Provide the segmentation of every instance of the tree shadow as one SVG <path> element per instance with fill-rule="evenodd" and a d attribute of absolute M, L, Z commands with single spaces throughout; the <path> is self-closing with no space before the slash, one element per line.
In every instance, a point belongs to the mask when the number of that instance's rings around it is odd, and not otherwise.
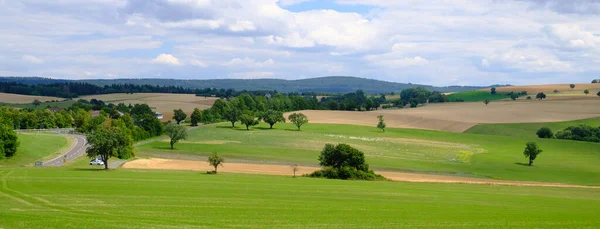
<path fill-rule="evenodd" d="M 254 127 L 254 129 L 265 130 L 273 130 L 277 128 L 270 129 L 272 128 L 266 127 Z"/>
<path fill-rule="evenodd" d="M 107 171 L 109 170 L 105 170 L 103 166 L 102 168 L 72 168 L 72 170 L 77 171 Z M 110 168 L 109 169 L 110 171 Z"/>
<path fill-rule="evenodd" d="M 216 126 L 216 128 L 229 129 L 240 129 L 239 126 L 231 127 L 233 126 Z"/>
<path fill-rule="evenodd" d="M 525 163 L 517 162 L 514 164 L 518 165 L 530 167 L 528 163 Z"/>

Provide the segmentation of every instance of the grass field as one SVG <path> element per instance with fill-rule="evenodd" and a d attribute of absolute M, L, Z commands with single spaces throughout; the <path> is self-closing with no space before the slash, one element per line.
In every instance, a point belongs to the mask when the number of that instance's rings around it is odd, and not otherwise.
<path fill-rule="evenodd" d="M 537 138 L 536 132 L 543 127 L 548 127 L 552 129 L 554 133 L 565 129 L 570 126 L 575 126 L 584 124 L 596 127 L 600 125 L 600 118 L 594 118 L 590 119 L 562 122 L 538 123 L 529 123 L 507 124 L 480 124 L 466 131 L 466 133 L 482 134 L 497 135 L 512 136 L 522 138 Z"/>
<path fill-rule="evenodd" d="M 230 160 L 275 163 L 297 163 L 316 166 L 319 152 L 326 143 L 347 143 L 364 151 L 369 164 L 376 169 L 395 171 L 410 171 L 513 180 L 552 182 L 587 185 L 600 185 L 600 166 L 600 148 L 598 144 L 550 139 L 536 140 L 544 152 L 535 162 L 533 167 L 524 166 L 526 159 L 522 154 L 525 144 L 529 140 L 516 137 L 475 134 L 467 134 L 409 129 L 396 129 L 388 128 L 384 133 L 373 127 L 338 125 L 308 124 L 299 132 L 290 124 L 278 124 L 274 130 L 268 130 L 267 125 L 263 124 L 251 131 L 240 129 L 230 129 L 226 123 L 218 126 L 198 128 L 190 132 L 188 140 L 177 144 L 175 150 L 168 150 L 169 142 L 155 142 L 137 147 L 138 153 L 146 156 L 191 159 L 217 152 Z"/>
<path fill-rule="evenodd" d="M 0 191 L 0 227 L 5 228 L 222 228 L 596 228 L 600 223 L 596 213 L 600 210 L 600 191 L 588 189 L 547 188 L 454 184 L 342 181 L 274 176 L 230 174 L 208 175 L 194 172 L 130 170 L 96 171 L 53 168 L 23 168 L 0 171 L 3 182 Z"/>
<path fill-rule="evenodd" d="M 449 100 L 451 101 L 455 101 L 459 99 L 465 100 L 463 101 L 466 102 L 474 102 L 488 100 L 498 100 L 507 99 L 511 96 L 503 93 L 497 93 L 496 95 L 492 95 L 489 91 L 483 91 L 477 90 L 479 91 L 469 91 L 465 92 L 455 93 L 448 95 Z"/>
<path fill-rule="evenodd" d="M 0 167 L 30 166 L 33 166 L 36 161 L 41 161 L 51 159 L 52 156 L 58 156 L 57 152 L 64 151 L 68 145 L 68 141 L 65 137 L 57 135 L 41 134 L 27 134 L 19 133 L 18 137 L 20 144 L 16 155 L 10 159 L 0 160 Z"/>
<path fill-rule="evenodd" d="M 52 107 L 67 108 L 69 107 L 77 101 L 75 100 L 63 100 L 65 101 L 51 102 L 42 102 L 38 107 L 31 103 L 23 104 L 22 104 L 0 103 L 0 106 L 7 106 L 24 109 L 44 109 L 49 106 Z"/>
<path fill-rule="evenodd" d="M 580 91 L 583 96 L 583 90 L 589 89 L 590 91 L 600 89 L 600 84 L 595 84 L 585 83 L 583 84 L 575 83 L 576 87 L 573 89 L 570 88 L 570 84 L 557 84 L 535 85 L 512 86 L 504 87 L 497 87 L 497 92 L 517 92 L 526 91 L 530 94 L 536 94 L 540 92 L 543 92 L 547 94 L 552 94 L 554 90 L 558 90 L 560 92 L 565 92 Z M 490 88 L 485 89 L 480 90 L 489 92 Z"/>
<path fill-rule="evenodd" d="M 36 99 L 42 102 L 51 101 L 55 100 L 60 101 L 64 100 L 64 98 L 53 97 L 45 96 L 36 96 L 24 95 L 16 94 L 4 93 L 0 93 L 0 103 L 21 104 L 27 104 L 31 103 Z"/>

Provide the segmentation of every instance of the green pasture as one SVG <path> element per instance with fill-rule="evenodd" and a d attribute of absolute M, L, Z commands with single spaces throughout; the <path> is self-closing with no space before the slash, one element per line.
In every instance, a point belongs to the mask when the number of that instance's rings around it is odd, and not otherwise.
<path fill-rule="evenodd" d="M 67 108 L 69 107 L 77 101 L 75 100 L 66 100 L 62 101 L 54 102 L 47 101 L 49 102 L 42 102 L 39 106 L 35 106 L 33 103 L 25 104 L 18 104 L 4 103 L 0 103 L 0 106 L 6 106 L 24 109 L 44 109 L 49 106 L 52 107 Z"/>
<path fill-rule="evenodd" d="M 276 176 L 229 174 L 210 175 L 186 171 L 155 171 L 119 169 L 108 171 L 56 168 L 19 168 L 0 171 L 2 182 L 0 190 L 0 228 L 163 228 L 561 228 L 596 228 L 600 226 L 600 219 L 596 216 L 600 209 L 600 192 L 593 189 L 580 189 L 423 183 L 347 181 Z"/>
<path fill-rule="evenodd" d="M 455 93 L 448 95 L 448 99 L 451 101 L 456 101 L 454 100 L 461 99 L 465 101 L 463 102 L 474 102 L 488 100 L 492 101 L 495 100 L 509 99 L 510 97 L 511 96 L 506 93 L 498 92 L 497 94 L 493 95 L 488 91 L 483 91 L 478 90 L 474 91 L 470 91 Z M 514 93 L 518 93 L 520 92 L 516 92 Z"/>
<path fill-rule="evenodd" d="M 527 160 L 522 153 L 527 141 L 533 140 L 518 137 L 463 133 L 455 133 L 421 130 L 387 128 L 385 134 L 374 127 L 343 125 L 309 124 L 302 127 L 302 131 L 295 131 L 295 127 L 290 124 L 278 124 L 271 131 L 264 123 L 248 132 L 241 126 L 233 130 L 228 123 L 198 128 L 189 132 L 188 140 L 175 144 L 175 150 L 170 150 L 168 141 L 153 142 L 136 147 L 138 155 L 155 157 L 196 158 L 204 160 L 207 155 L 217 152 L 223 155 L 228 161 L 248 161 L 270 163 L 296 163 L 310 165 L 317 165 L 319 152 L 326 143 L 347 143 L 364 151 L 369 164 L 376 170 L 407 171 L 425 173 L 433 173 L 512 180 L 555 182 L 588 185 L 600 185 L 600 146 L 596 143 L 566 141 L 551 139 L 534 139 L 544 151 L 536 160 L 533 167 L 525 166 Z"/>
<path fill-rule="evenodd" d="M 547 127 L 551 129 L 555 134 L 559 131 L 563 130 L 570 126 L 587 125 L 593 126 L 595 127 L 600 126 L 600 117 L 596 118 L 563 122 L 537 123 L 525 123 L 503 124 L 481 124 L 477 125 L 466 131 L 466 133 L 497 135 L 512 136 L 522 138 L 537 138 L 536 132 L 543 127 Z"/>
<path fill-rule="evenodd" d="M 33 166 L 36 161 L 43 161 L 52 159 L 53 156 L 57 156 L 67 148 L 68 142 L 67 138 L 59 135 L 49 134 L 23 133 L 19 133 L 18 137 L 20 144 L 16 155 L 8 159 L 0 160 L 0 167 L 29 166 Z"/>

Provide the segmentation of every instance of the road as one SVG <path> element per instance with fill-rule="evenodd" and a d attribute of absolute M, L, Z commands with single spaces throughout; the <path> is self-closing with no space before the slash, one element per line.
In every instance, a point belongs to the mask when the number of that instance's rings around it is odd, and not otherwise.
<path fill-rule="evenodd" d="M 51 160 L 42 163 L 43 166 L 61 166 L 65 164 L 63 160 L 66 158 L 66 161 L 69 162 L 85 154 L 85 150 L 87 147 L 87 141 L 85 136 L 77 135 L 64 135 L 64 136 L 72 138 L 76 141 L 75 145 L 66 152 L 66 153 L 59 156 Z"/>

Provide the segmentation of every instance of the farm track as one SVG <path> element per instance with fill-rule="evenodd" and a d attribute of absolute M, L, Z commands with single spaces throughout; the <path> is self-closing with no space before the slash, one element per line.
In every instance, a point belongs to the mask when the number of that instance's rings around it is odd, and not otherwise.
<path fill-rule="evenodd" d="M 600 189 L 600 186 L 589 186 L 553 183 L 521 181 L 500 180 L 441 175 L 381 171 L 375 171 L 392 181 L 415 182 L 438 183 L 455 183 L 470 184 L 493 185 L 522 186 L 550 187 L 573 188 L 581 188 Z M 138 169 L 178 170 L 203 171 L 201 172 L 214 170 L 204 161 L 180 160 L 151 158 L 149 159 L 139 159 L 125 163 L 121 168 Z M 291 176 L 292 171 L 289 165 L 263 164 L 239 163 L 226 163 L 223 167 L 219 167 L 218 172 L 234 173 L 257 174 Z M 297 175 L 307 174 L 319 169 L 319 167 L 309 166 L 299 166 L 299 171 Z"/>

